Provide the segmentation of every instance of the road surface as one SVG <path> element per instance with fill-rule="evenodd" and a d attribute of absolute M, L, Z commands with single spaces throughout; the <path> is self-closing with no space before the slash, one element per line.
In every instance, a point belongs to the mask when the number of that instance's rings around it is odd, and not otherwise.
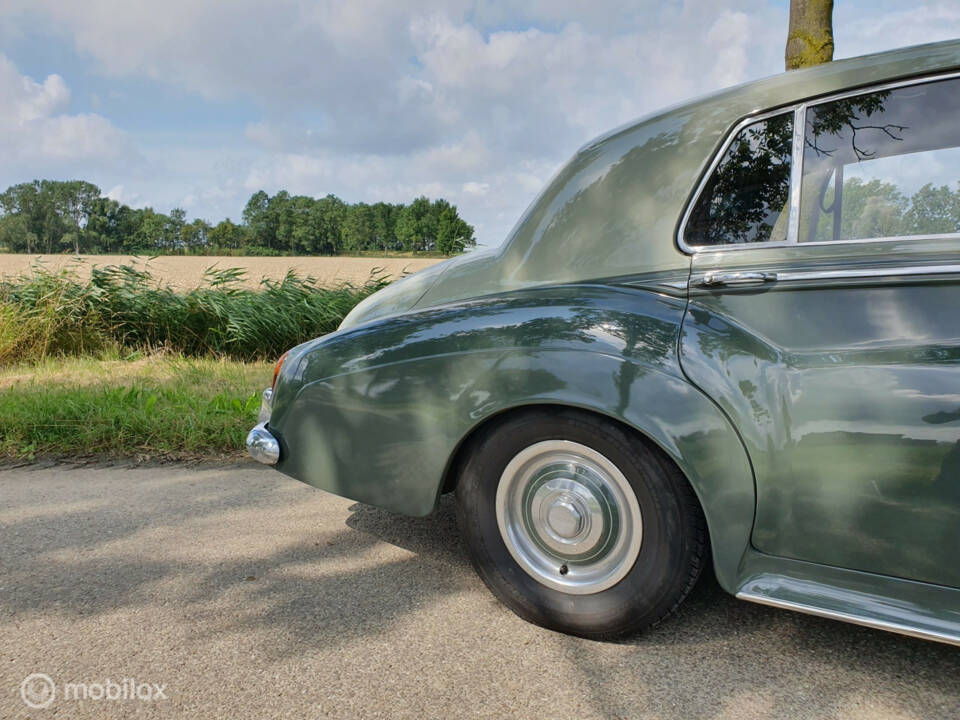
<path fill-rule="evenodd" d="M 357 718 L 764 718 L 948 718 L 960 716 L 960 649 L 738 601 L 722 592 L 711 578 L 700 584 L 676 618 L 629 642 L 599 643 L 560 635 L 524 623 L 496 602 L 471 570 L 458 537 L 450 501 L 425 520 L 404 518 L 319 492 L 275 472 L 249 464 L 233 466 L 57 467 L 0 470 L 0 718 L 38 717 Z M 48 710 L 30 710 L 21 698 L 21 682 L 37 672 L 54 682 L 54 694 L 45 694 L 43 677 L 30 683 L 32 702 L 51 700 Z"/>

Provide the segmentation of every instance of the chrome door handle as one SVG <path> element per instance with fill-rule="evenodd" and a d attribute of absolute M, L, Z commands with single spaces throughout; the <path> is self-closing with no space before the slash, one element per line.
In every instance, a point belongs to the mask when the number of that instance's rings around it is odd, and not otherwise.
<path fill-rule="evenodd" d="M 695 285 L 708 287 L 727 286 L 756 285 L 775 281 L 778 274 L 771 272 L 727 272 L 715 273 L 711 272 L 705 274 L 701 280 L 693 282 Z"/>

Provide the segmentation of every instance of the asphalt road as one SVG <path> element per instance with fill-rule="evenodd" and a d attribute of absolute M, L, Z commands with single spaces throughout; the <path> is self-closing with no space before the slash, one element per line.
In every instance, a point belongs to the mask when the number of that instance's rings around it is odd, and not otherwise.
<path fill-rule="evenodd" d="M 732 718 L 954 718 L 960 716 L 960 649 L 737 601 L 721 591 L 712 579 L 701 583 L 677 617 L 644 636 L 622 643 L 600 643 L 567 637 L 526 624 L 499 605 L 472 572 L 460 544 L 450 502 L 426 520 L 399 517 L 316 491 L 269 470 L 248 465 L 232 467 L 175 466 L 7 469 L 0 478 L 0 717 L 108 717 L 287 718 L 309 717 Z M 57 686 L 51 706 L 30 711 L 21 699 L 20 684 L 31 673 L 46 673 Z M 131 680 L 144 699 L 92 699 L 100 692 L 117 695 Z"/>

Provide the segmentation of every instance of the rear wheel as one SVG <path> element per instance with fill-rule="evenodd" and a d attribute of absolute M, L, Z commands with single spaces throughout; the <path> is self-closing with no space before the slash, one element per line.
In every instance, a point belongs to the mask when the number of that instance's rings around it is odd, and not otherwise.
<path fill-rule="evenodd" d="M 589 414 L 567 409 L 538 409 L 516 414 L 483 432 L 472 445 L 457 486 L 458 521 L 476 570 L 494 594 L 522 618 L 558 631 L 595 638 L 613 637 L 638 632 L 659 622 L 679 605 L 698 579 L 706 552 L 705 522 L 697 500 L 685 479 L 663 454 L 620 425 Z"/>

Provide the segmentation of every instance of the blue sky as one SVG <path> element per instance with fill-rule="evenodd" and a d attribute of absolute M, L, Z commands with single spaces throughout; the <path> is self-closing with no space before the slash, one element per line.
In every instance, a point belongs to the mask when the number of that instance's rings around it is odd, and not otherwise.
<path fill-rule="evenodd" d="M 248 197 L 258 189 L 318 195 L 334 193 L 349 201 L 407 201 L 420 194 L 448 197 L 476 227 L 481 244 L 497 245 L 548 177 L 584 142 L 611 127 L 685 98 L 780 71 L 787 20 L 786 0 L 583 2 L 579 0 L 368 0 L 334 1 L 93 0 L 4 0 L 0 19 L 0 187 L 38 177 L 89 179 L 120 201 L 167 211 L 179 205 L 192 217 L 237 219 Z M 837 0 L 835 15 L 837 58 L 960 36 L 960 2 L 937 0 L 908 6 L 898 1 Z"/>

